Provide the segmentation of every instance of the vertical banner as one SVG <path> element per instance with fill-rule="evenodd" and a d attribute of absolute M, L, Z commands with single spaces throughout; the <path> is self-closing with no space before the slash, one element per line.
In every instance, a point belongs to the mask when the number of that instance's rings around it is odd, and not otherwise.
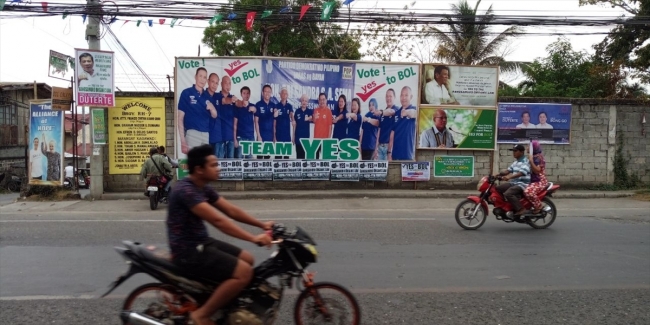
<path fill-rule="evenodd" d="M 51 100 L 30 100 L 30 114 L 29 137 L 30 144 L 28 150 L 27 175 L 29 185 L 51 185 L 58 186 L 62 185 L 63 176 L 64 128 L 64 111 L 52 110 L 51 104 Z"/>
<path fill-rule="evenodd" d="M 164 145 L 166 137 L 165 116 L 165 98 L 147 97 L 139 98 L 121 97 L 116 100 L 116 106 L 108 109 L 109 153 L 109 174 L 139 174 L 143 163 L 149 156 L 150 148 Z"/>
<path fill-rule="evenodd" d="M 448 150 L 458 149 L 481 150 L 494 150 L 495 146 L 496 126 L 496 117 L 497 111 L 494 109 L 483 109 L 440 107 L 423 107 L 420 112 L 420 117 L 418 125 L 418 149 L 437 149 Z"/>
<path fill-rule="evenodd" d="M 497 107 L 498 67 L 484 66 L 464 66 L 454 65 L 424 64 L 422 67 L 423 71 L 421 104 L 426 105 L 451 105 L 472 106 L 493 107 Z"/>
<path fill-rule="evenodd" d="M 570 135 L 572 116 L 572 104 L 566 104 L 522 103 L 499 103 L 498 109 L 499 113 L 497 143 L 526 143 L 532 140 L 537 140 L 542 143 L 561 144 L 570 144 Z"/>
<path fill-rule="evenodd" d="M 356 63 L 354 96 L 361 104 L 361 116 L 364 120 L 362 125 L 361 144 L 362 151 L 374 151 L 378 136 L 380 147 L 379 154 L 391 160 L 398 161 L 415 161 L 416 136 L 417 128 L 419 89 L 419 64 L 380 64 Z M 393 137 L 393 147 L 389 149 L 390 142 L 391 132 Z M 366 156 L 365 160 L 373 159 Z M 387 160 L 381 157 L 377 160 Z M 383 113 L 378 112 L 383 109 Z"/>
<path fill-rule="evenodd" d="M 105 145 L 107 142 L 106 121 L 105 117 L 105 113 L 104 109 L 91 109 L 92 131 L 92 143 L 96 145 Z"/>
<path fill-rule="evenodd" d="M 49 77 L 61 79 L 69 81 L 70 80 L 69 76 L 66 80 L 66 74 L 68 74 L 71 69 L 74 69 L 74 59 L 67 55 L 51 50 L 50 49 L 49 58 L 48 75 Z"/>
<path fill-rule="evenodd" d="M 412 162 L 408 163 L 401 163 L 401 171 L 402 181 L 430 181 L 430 162 Z"/>
<path fill-rule="evenodd" d="M 77 106 L 113 107 L 115 105 L 114 86 L 114 71 L 113 52 L 83 49 L 75 49 L 75 88 L 77 92 Z"/>

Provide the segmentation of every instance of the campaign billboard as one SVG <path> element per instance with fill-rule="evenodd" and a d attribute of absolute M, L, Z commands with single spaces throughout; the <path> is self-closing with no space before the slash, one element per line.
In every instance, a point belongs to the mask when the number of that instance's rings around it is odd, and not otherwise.
<path fill-rule="evenodd" d="M 494 109 L 485 109 L 461 107 L 422 107 L 420 110 L 420 115 L 418 123 L 418 149 L 443 150 L 452 150 L 456 149 L 473 150 L 494 150 L 495 146 L 495 139 L 497 111 Z"/>
<path fill-rule="evenodd" d="M 572 113 L 572 104 L 532 103 L 499 103 L 498 107 L 499 115 L 497 127 L 498 131 L 497 140 L 498 143 L 527 143 L 531 140 L 537 140 L 542 143 L 555 144 L 569 144 L 570 140 Z"/>
<path fill-rule="evenodd" d="M 436 64 L 422 64 L 421 104 L 426 105 L 445 106 L 450 105 L 490 107 L 495 108 L 497 104 L 498 76 L 498 67 L 486 66 L 471 66 Z"/>
<path fill-rule="evenodd" d="M 176 155 L 182 166 L 190 148 L 204 144 L 212 145 L 218 157 L 224 159 L 283 159 L 352 161 L 369 160 L 391 160 L 414 161 L 415 155 L 419 90 L 419 65 L 412 63 L 368 63 L 347 61 L 283 58 L 228 58 L 176 58 L 174 123 Z"/>
<path fill-rule="evenodd" d="M 53 110 L 51 104 L 51 100 L 30 100 L 30 111 L 28 167 L 27 169 L 28 183 L 31 185 L 44 185 L 57 186 L 62 185 L 63 180 L 64 138 L 64 111 Z"/>
<path fill-rule="evenodd" d="M 115 105 L 114 82 L 114 71 L 113 52 L 84 49 L 75 49 L 75 81 L 74 83 L 77 95 L 77 105 L 82 106 L 105 107 L 112 107 Z"/>

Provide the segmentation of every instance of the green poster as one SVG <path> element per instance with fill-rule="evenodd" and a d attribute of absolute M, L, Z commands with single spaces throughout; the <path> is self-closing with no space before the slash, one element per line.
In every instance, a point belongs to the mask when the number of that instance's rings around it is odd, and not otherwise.
<path fill-rule="evenodd" d="M 105 145 L 107 140 L 106 125 L 106 120 L 105 118 L 104 109 L 91 109 L 92 125 L 92 136 L 93 144 Z"/>
<path fill-rule="evenodd" d="M 418 149 L 434 149 L 451 150 L 456 149 L 477 150 L 494 150 L 495 146 L 496 128 L 496 121 L 497 111 L 493 109 L 455 108 L 425 107 L 420 108 L 418 126 L 419 130 L 418 141 Z"/>
<path fill-rule="evenodd" d="M 434 156 L 434 177 L 474 177 L 474 156 Z"/>
<path fill-rule="evenodd" d="M 189 175 L 189 171 L 187 167 L 187 159 L 180 159 L 178 160 L 179 168 L 175 169 L 177 170 L 177 179 L 182 179 L 187 176 Z"/>

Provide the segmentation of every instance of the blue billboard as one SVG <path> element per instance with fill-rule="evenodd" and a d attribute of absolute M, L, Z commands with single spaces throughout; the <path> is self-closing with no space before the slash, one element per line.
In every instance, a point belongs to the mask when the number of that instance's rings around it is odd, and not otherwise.
<path fill-rule="evenodd" d="M 571 104 L 522 103 L 498 103 L 497 143 L 525 143 L 531 140 L 537 140 L 543 143 L 566 144 L 570 144 L 570 136 L 572 109 Z"/>

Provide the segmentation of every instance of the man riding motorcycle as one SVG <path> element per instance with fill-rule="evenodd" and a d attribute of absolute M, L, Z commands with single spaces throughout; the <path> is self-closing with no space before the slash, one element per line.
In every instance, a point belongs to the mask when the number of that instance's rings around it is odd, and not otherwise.
<path fill-rule="evenodd" d="M 243 290 L 252 279 L 254 259 L 250 253 L 230 244 L 209 237 L 204 220 L 224 233 L 236 238 L 264 246 L 271 245 L 272 238 L 266 234 L 254 235 L 237 226 L 231 219 L 266 230 L 270 230 L 274 222 L 261 222 L 220 196 L 208 183 L 218 180 L 220 169 L 213 149 L 209 144 L 190 149 L 187 155 L 189 176 L 177 182 L 169 198 L 168 214 L 166 223 L 170 249 L 173 263 L 199 276 L 209 278 L 221 283 L 204 305 L 191 313 L 190 317 L 195 325 L 215 325 L 209 318 L 216 311 L 223 307 Z M 224 217 L 221 213 L 226 214 L 229 218 Z"/>
<path fill-rule="evenodd" d="M 148 181 L 150 177 L 164 177 L 167 182 L 166 182 L 163 195 L 166 196 L 169 190 L 173 176 L 172 175 L 172 167 L 167 158 L 159 154 L 158 153 L 158 148 L 152 147 L 149 152 L 150 158 L 145 161 L 141 169 L 140 175 L 145 182 L 145 196 L 149 196 L 149 193 L 146 189 L 148 185 Z"/>
<path fill-rule="evenodd" d="M 513 151 L 513 155 L 516 160 L 507 169 L 502 171 L 499 175 L 509 183 L 504 183 L 497 186 L 496 188 L 512 205 L 515 212 L 514 216 L 520 216 L 526 211 L 519 202 L 525 189 L 530 184 L 530 164 L 525 155 L 525 146 L 518 144 L 508 151 Z"/>

